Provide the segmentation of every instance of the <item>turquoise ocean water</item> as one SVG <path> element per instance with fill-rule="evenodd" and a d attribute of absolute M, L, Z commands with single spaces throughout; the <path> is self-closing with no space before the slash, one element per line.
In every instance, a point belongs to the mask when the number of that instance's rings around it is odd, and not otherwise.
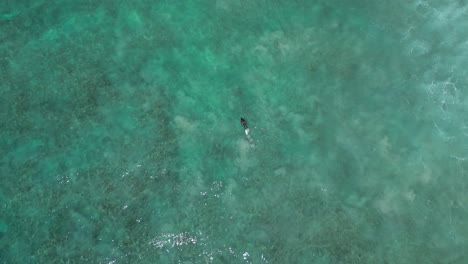
<path fill-rule="evenodd" d="M 217 0 L 195 1 L 134 1 L 40 0 L 36 1 L 1 1 L 0 11 L 0 263 L 388 263 L 468 263 L 468 73 L 468 1 L 433 0 L 355 1 L 320 0 L 263 1 Z M 243 115 L 249 121 L 251 141 L 247 139 L 238 119 Z"/>

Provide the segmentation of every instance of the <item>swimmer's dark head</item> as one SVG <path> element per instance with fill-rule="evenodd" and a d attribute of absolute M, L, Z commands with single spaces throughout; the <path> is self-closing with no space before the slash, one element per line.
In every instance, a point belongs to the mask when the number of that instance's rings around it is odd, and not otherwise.
<path fill-rule="evenodd" d="M 241 125 L 245 128 L 243 129 L 248 129 L 247 120 L 245 118 L 241 117 L 240 119 Z"/>

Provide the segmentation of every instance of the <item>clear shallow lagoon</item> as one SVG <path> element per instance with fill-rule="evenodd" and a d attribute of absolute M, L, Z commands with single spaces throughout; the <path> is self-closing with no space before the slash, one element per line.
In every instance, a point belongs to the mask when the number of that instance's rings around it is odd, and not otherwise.
<path fill-rule="evenodd" d="M 207 1 L 103 1 L 3 1 L 0 5 L 0 240 L 0 263 L 455 263 L 468 263 L 468 91 L 468 5 L 467 1 L 329 1 L 267 1 L 211 0 Z M 243 115 L 249 120 L 252 143 L 245 138 L 239 119 Z"/>

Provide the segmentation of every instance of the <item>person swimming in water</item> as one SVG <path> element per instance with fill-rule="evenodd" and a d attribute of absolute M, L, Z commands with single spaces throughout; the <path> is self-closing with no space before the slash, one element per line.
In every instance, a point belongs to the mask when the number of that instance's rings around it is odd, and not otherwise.
<path fill-rule="evenodd" d="M 249 129 L 247 124 L 247 120 L 245 118 L 241 117 L 240 120 L 241 124 L 244 128 L 246 136 L 249 136 Z"/>

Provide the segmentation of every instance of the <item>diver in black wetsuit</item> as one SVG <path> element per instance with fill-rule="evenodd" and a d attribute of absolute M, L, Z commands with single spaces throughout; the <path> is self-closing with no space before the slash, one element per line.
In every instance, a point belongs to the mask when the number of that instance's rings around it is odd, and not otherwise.
<path fill-rule="evenodd" d="M 244 128 L 246 136 L 248 136 L 249 132 L 249 129 L 247 124 L 247 120 L 245 118 L 241 117 L 240 120 L 241 124 Z"/>
<path fill-rule="evenodd" d="M 243 129 L 248 129 L 247 120 L 245 118 L 241 117 L 240 119 L 241 125 L 245 128 Z"/>

